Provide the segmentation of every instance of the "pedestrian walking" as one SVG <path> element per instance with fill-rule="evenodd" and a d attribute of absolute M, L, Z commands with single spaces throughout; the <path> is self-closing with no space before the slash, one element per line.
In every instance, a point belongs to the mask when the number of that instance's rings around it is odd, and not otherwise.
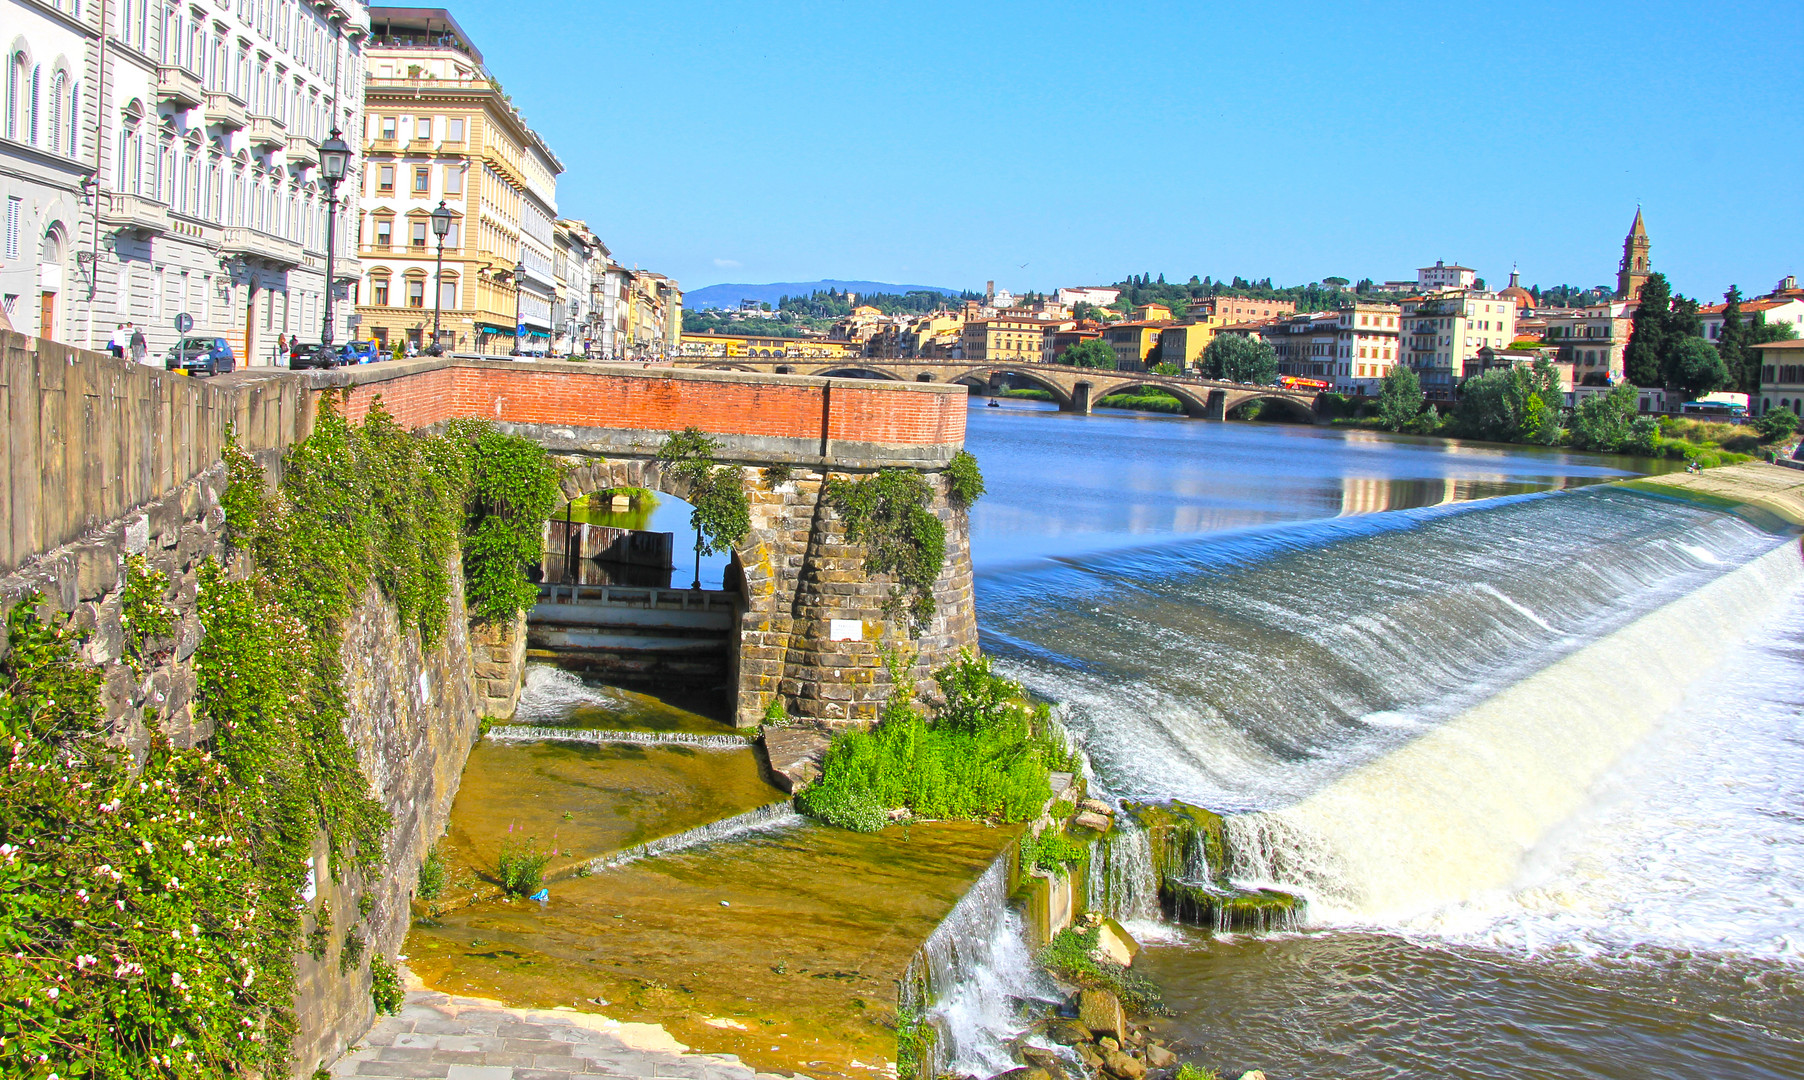
<path fill-rule="evenodd" d="M 147 341 L 141 328 L 134 327 L 129 339 L 129 345 L 131 361 L 136 364 L 147 364 Z"/>
<path fill-rule="evenodd" d="M 287 367 L 289 364 L 292 347 L 284 332 L 278 335 L 275 347 L 275 354 L 274 361 L 277 366 Z"/>
<path fill-rule="evenodd" d="M 110 354 L 118 358 L 124 358 L 127 339 L 125 324 L 117 324 L 115 330 L 107 341 L 107 348 Z"/>

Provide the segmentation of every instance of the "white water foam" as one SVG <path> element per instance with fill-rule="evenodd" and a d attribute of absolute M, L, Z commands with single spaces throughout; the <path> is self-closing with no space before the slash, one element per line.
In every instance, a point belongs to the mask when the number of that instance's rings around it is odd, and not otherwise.
<path fill-rule="evenodd" d="M 753 737 L 742 735 L 570 728 L 554 726 L 537 726 L 518 724 L 492 726 L 486 737 L 498 741 L 546 741 L 597 744 L 678 745 L 709 749 L 744 749 L 753 744 Z"/>
<path fill-rule="evenodd" d="M 1586 806 L 1594 784 L 1684 701 L 1688 684 L 1717 670 L 1760 616 L 1796 602 L 1804 570 L 1794 541 L 1631 623 L 1461 713 L 1412 742 L 1346 775 L 1290 808 L 1228 818 L 1235 878 L 1249 885 L 1273 885 L 1306 894 L 1316 921 L 1385 926 L 1431 925 L 1451 908 L 1508 890 L 1546 841 Z M 1639 882 L 1605 889 L 1594 902 L 1605 913 L 1660 879 L 1674 864 L 1704 854 L 1688 837 L 1699 823 L 1680 817 L 1661 840 L 1677 848 L 1646 847 Z M 1745 809 L 1750 785 L 1723 799 L 1718 831 L 1731 832 L 1738 802 Z M 1490 929 L 1476 909 L 1461 917 L 1477 921 L 1465 931 L 1509 936 L 1507 917 Z M 1605 879 L 1620 873 L 1607 846 L 1589 864 Z M 1798 866 L 1788 861 L 1779 868 L 1791 896 L 1800 891 Z M 1715 781 L 1728 793 L 1743 763 L 1738 760 Z M 1690 783 L 1683 771 L 1663 782 L 1683 788 Z M 1777 926 L 1753 935 L 1786 941 Z M 1655 921 L 1657 905 L 1643 909 Z"/>
<path fill-rule="evenodd" d="M 1752 627 L 1753 639 L 1729 653 L 1713 673 L 1694 684 L 1656 732 L 1596 785 L 1586 806 L 1529 853 L 1511 886 L 1403 925 L 1406 931 L 1527 953 L 1628 954 L 1644 947 L 1762 957 L 1804 964 L 1804 671 L 1804 595 L 1795 589 L 1781 599 L 1781 613 Z"/>
<path fill-rule="evenodd" d="M 753 833 L 773 831 L 790 828 L 803 824 L 806 819 L 796 812 L 788 801 L 774 803 L 669 836 L 597 857 L 586 864 L 589 871 L 597 872 L 643 859 L 665 855 Z"/>
<path fill-rule="evenodd" d="M 587 706 L 599 706 L 621 709 L 630 703 L 624 692 L 613 688 L 587 685 L 577 674 L 550 665 L 534 663 L 527 665 L 514 718 L 517 724 L 529 726 L 548 724 L 567 719 L 575 709 Z"/>

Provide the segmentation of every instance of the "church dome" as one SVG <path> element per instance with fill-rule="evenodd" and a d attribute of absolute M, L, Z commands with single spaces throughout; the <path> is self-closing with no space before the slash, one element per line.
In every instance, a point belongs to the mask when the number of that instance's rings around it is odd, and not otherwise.
<path fill-rule="evenodd" d="M 1534 305 L 1533 297 L 1528 291 L 1515 284 L 1500 291 L 1499 295 L 1513 300 L 1519 310 L 1531 309 Z"/>

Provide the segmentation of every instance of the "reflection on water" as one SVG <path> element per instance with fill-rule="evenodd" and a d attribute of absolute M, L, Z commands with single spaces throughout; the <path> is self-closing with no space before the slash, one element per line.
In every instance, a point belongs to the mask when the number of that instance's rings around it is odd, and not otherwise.
<path fill-rule="evenodd" d="M 1026 561 L 1141 545 L 1179 536 L 1568 488 L 1644 473 L 1671 471 L 1676 463 L 1526 446 L 1500 446 L 1339 428 L 1197 421 L 1171 415 L 1065 415 L 1033 403 L 1011 402 L 998 409 L 974 408 L 968 414 L 967 444 L 984 468 L 988 493 L 972 512 L 973 558 L 980 572 Z"/>

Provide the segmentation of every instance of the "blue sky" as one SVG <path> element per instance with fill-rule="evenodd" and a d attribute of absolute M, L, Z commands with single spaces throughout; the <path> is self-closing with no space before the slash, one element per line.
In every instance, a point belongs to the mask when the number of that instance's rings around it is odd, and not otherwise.
<path fill-rule="evenodd" d="M 1796 0 L 1765 3 L 1173 3 L 636 3 L 513 0 L 451 7 L 495 74 L 563 159 L 560 212 L 589 220 L 621 260 L 674 275 L 686 286 L 838 277 L 962 287 L 1046 288 L 1117 280 L 1128 273 L 1264 277 L 1295 284 L 1328 276 L 1400 278 L 1439 258 L 1475 267 L 1496 288 L 1517 261 L 1527 284 L 1612 282 L 1623 236 L 1640 201 L 1653 239 L 1653 261 L 1684 293 L 1715 297 L 1732 281 L 1755 293 L 1804 268 L 1804 12 Z"/>

